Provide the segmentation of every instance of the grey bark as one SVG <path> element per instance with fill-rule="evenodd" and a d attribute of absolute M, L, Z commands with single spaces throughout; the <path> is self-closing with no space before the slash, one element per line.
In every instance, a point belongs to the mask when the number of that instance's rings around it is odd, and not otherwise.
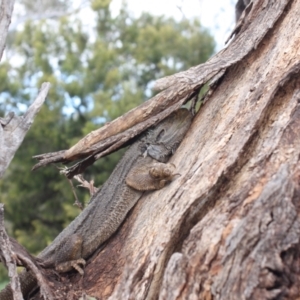
<path fill-rule="evenodd" d="M 7 34 L 9 25 L 11 21 L 12 14 L 14 5 L 14 0 L 1 0 L 0 7 L 0 60 L 2 59 L 3 51 L 4 51 Z"/>

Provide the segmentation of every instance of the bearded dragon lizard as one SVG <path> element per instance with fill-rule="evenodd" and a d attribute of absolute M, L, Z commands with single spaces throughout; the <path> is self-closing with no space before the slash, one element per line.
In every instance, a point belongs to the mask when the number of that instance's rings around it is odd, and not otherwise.
<path fill-rule="evenodd" d="M 38 257 L 44 261 L 47 266 L 55 268 L 58 272 L 68 272 L 74 268 L 83 275 L 82 267 L 87 259 L 108 239 L 115 233 L 125 218 L 127 214 L 140 198 L 144 191 L 149 190 L 162 189 L 175 175 L 175 165 L 166 163 L 177 148 L 189 127 L 192 119 L 190 112 L 186 109 L 179 109 L 173 113 L 151 130 L 131 145 L 117 165 L 109 178 L 100 190 L 93 195 L 90 204 L 57 236 L 53 242 L 40 253 Z M 23 271 L 20 276 L 22 294 L 27 295 L 37 284 L 34 275 L 29 271 Z M 0 300 L 13 300 L 12 294 L 9 284 L 0 294 Z"/>

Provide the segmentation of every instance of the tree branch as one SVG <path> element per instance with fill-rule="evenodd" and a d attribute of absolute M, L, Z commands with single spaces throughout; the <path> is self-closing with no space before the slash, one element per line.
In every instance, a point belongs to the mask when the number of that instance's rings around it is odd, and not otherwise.
<path fill-rule="evenodd" d="M 24 115 L 19 117 L 13 114 L 10 115 L 9 119 L 5 119 L 5 122 L 1 122 L 0 127 L 0 142 L 1 146 L 0 167 L 0 178 L 3 177 L 4 173 L 22 142 L 27 132 L 30 128 L 34 120 L 34 118 L 39 111 L 46 98 L 50 87 L 50 83 L 43 83 L 40 92 L 35 100 Z"/>
<path fill-rule="evenodd" d="M 14 0 L 2 0 L 0 6 L 0 61 L 1 61 L 5 46 L 6 39 L 8 31 L 9 24 L 11 23 L 11 19 L 14 5 Z"/>

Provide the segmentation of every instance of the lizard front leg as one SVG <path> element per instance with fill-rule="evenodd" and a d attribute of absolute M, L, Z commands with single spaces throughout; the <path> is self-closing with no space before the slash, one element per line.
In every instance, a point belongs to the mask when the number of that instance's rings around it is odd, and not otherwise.
<path fill-rule="evenodd" d="M 158 162 L 150 157 L 143 159 L 140 164 L 136 164 L 128 173 L 125 180 L 127 185 L 137 190 L 142 191 L 157 190 L 162 188 L 175 177 L 175 176 L 180 174 L 175 173 L 176 169 L 175 165 L 171 163 L 166 163 L 168 164 Z"/>

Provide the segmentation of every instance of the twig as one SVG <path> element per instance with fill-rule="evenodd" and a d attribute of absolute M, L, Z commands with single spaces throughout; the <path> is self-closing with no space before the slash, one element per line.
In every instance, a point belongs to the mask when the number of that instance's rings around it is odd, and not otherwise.
<path fill-rule="evenodd" d="M 83 210 L 84 208 L 82 204 L 78 199 L 73 183 L 71 179 L 68 179 L 69 182 L 71 186 L 71 188 L 75 198 L 75 201 L 73 205 L 79 207 L 80 210 Z"/>
<path fill-rule="evenodd" d="M 80 184 L 81 182 L 81 184 L 77 186 L 82 187 L 88 189 L 90 193 L 90 196 L 93 196 L 99 189 L 94 186 L 94 180 L 92 180 L 89 182 L 83 178 L 82 174 L 74 176 L 75 181 L 76 179 Z"/>
<path fill-rule="evenodd" d="M 44 299 L 50 300 L 54 300 L 55 298 L 49 285 L 47 282 L 47 280 L 40 270 L 40 268 L 38 268 L 34 262 L 34 261 L 29 258 L 30 256 L 26 255 L 26 256 L 21 253 L 18 253 L 18 259 L 22 262 L 23 266 L 32 271 L 40 287 L 40 292 Z"/>
<path fill-rule="evenodd" d="M 54 300 L 55 298 L 47 281 L 45 277 L 42 272 L 43 265 L 43 261 L 37 258 L 35 258 L 22 246 L 15 240 L 8 237 L 4 227 L 4 205 L 0 203 L 0 256 L 1 260 L 6 266 L 8 268 L 9 276 L 11 279 L 10 289 L 13 295 L 14 300 L 23 300 L 23 298 L 21 290 L 19 277 L 17 273 L 16 265 L 22 266 L 31 271 L 34 275 L 37 280 L 40 287 L 41 293 L 44 298 L 50 300 Z"/>

